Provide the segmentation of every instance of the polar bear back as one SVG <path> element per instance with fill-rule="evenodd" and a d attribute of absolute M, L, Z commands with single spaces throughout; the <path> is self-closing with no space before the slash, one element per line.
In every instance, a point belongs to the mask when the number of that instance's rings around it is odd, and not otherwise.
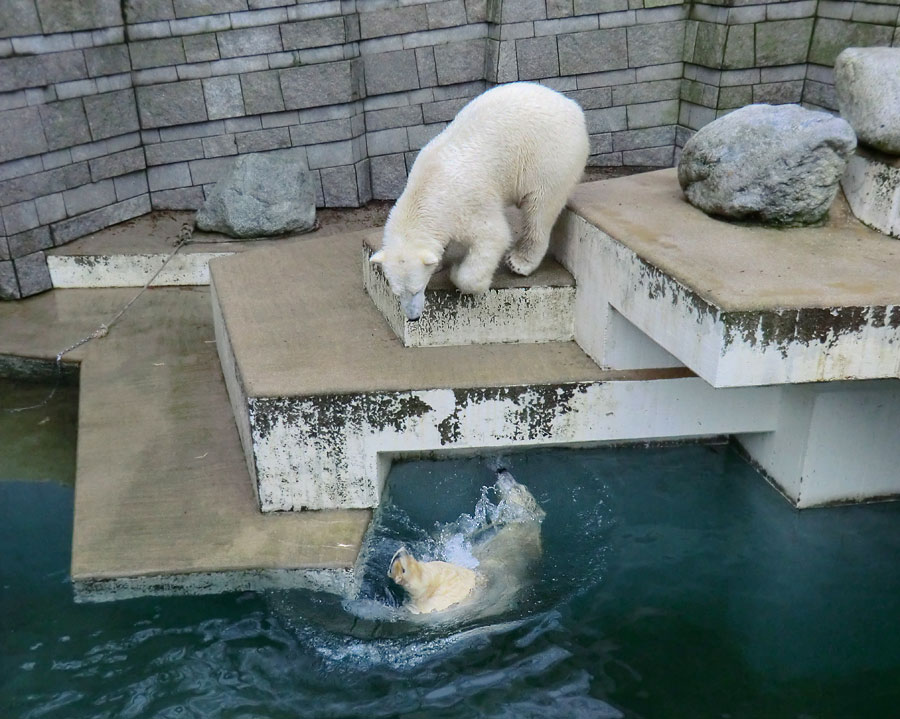
<path fill-rule="evenodd" d="M 563 184 L 571 186 L 580 176 L 589 153 L 589 143 L 583 111 L 577 103 L 550 89 L 534 83 L 517 82 L 498 86 L 480 95 L 464 107 L 448 127 L 423 148 L 412 169 L 408 187 L 440 181 L 464 186 L 480 195 L 498 193 L 505 202 L 516 203 L 535 188 Z"/>

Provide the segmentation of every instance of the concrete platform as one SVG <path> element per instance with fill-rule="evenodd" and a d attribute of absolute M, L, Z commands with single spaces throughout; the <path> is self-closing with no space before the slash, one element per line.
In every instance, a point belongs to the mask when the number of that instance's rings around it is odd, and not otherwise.
<path fill-rule="evenodd" d="M 408 321 L 380 266 L 371 264 L 370 258 L 381 245 L 381 231 L 376 231 L 364 236 L 362 247 L 362 272 L 365 289 L 394 332 L 407 347 L 421 347 L 500 343 L 570 342 L 574 337 L 575 281 L 571 274 L 549 255 L 538 269 L 528 277 L 516 276 L 504 267 L 498 268 L 489 291 L 480 295 L 462 295 L 452 283 L 447 268 L 437 272 L 431 279 L 427 288 L 424 312 L 418 321 Z"/>
<path fill-rule="evenodd" d="M 859 147 L 849 162 L 841 182 L 842 188 L 854 215 L 865 224 L 883 233 L 900 239 L 900 157 L 886 155 L 869 148 Z"/>
<path fill-rule="evenodd" d="M 898 377 L 900 365 L 900 243 L 866 227 L 853 216 L 842 196 L 837 199 L 825 226 L 809 228 L 775 229 L 737 225 L 712 218 L 685 202 L 673 169 L 578 186 L 554 235 L 554 254 L 574 275 L 579 288 L 576 310 L 576 340 L 600 364 L 611 366 L 640 366 L 645 352 L 657 362 L 686 365 L 716 388 L 857 379 Z M 616 313 L 659 346 L 636 342 L 633 350 L 612 358 L 607 334 Z"/>
<path fill-rule="evenodd" d="M 392 457 L 404 454 L 686 437 L 772 430 L 777 412 L 778 391 L 757 390 L 716 392 L 685 369 L 602 371 L 574 342 L 405 348 L 365 293 L 359 275 L 359 249 L 365 235 L 361 232 L 214 260 L 210 265 L 218 348 L 249 467 L 263 511 L 376 506 Z"/>
<path fill-rule="evenodd" d="M 218 592 L 229 589 L 302 586 L 340 590 L 352 582 L 351 569 L 371 515 L 367 510 L 264 515 L 259 512 L 252 490 L 216 354 L 208 289 L 154 289 L 145 293 L 104 338 L 83 346 L 67 357 L 80 363 L 80 395 L 72 575 L 79 599 L 93 600 L 141 594 Z M 56 290 L 18 302 L 0 303 L 0 355 L 46 360 L 111 318 L 134 294 L 134 290 Z"/>

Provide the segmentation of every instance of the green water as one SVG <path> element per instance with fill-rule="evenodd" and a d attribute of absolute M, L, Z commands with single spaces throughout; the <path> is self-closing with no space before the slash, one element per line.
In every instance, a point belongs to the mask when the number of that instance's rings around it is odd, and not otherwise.
<path fill-rule="evenodd" d="M 46 408 L 0 417 L 0 717 L 167 717 L 613 717 L 884 718 L 898 715 L 900 690 L 900 504 L 795 512 L 727 447 L 696 446 L 537 451 L 505 458 L 515 478 L 529 486 L 544 508 L 544 558 L 535 584 L 503 615 L 450 627 L 420 627 L 397 621 L 390 606 L 399 598 L 383 578 L 384 556 L 400 543 L 425 548 L 435 524 L 471 512 L 481 487 L 492 482 L 495 459 L 398 463 L 391 474 L 389 500 L 370 539 L 364 596 L 354 601 L 301 592 L 246 593 L 194 598 L 154 598 L 95 605 L 75 605 L 68 577 L 73 491 L 75 392 L 65 387 Z M 28 403 L 45 389 L 1 383 L 0 407 Z"/>

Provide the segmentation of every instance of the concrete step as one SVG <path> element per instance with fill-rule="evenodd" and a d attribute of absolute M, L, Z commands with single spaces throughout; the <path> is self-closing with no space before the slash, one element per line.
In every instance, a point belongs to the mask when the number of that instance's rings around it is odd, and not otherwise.
<path fill-rule="evenodd" d="M 414 454 L 498 450 L 550 445 L 699 437 L 742 432 L 770 431 L 774 426 L 779 393 L 765 389 L 716 391 L 685 368 L 603 371 L 573 341 L 406 348 L 389 328 L 358 280 L 360 246 L 370 233 L 354 233 L 216 259 L 210 265 L 217 346 L 250 473 L 263 511 L 376 507 L 393 457 Z"/>
<path fill-rule="evenodd" d="M 381 244 L 381 236 L 378 232 L 365 236 L 362 246 L 362 267 L 365 289 L 394 332 L 406 347 L 431 347 L 476 344 L 562 342 L 573 340 L 574 333 L 575 281 L 571 274 L 549 255 L 539 268 L 529 277 L 514 275 L 505 268 L 498 269 L 490 290 L 482 295 L 463 295 L 453 285 L 445 268 L 433 276 L 426 290 L 425 310 L 418 321 L 408 321 L 396 297 L 391 291 L 381 267 L 370 262 L 370 257 Z"/>

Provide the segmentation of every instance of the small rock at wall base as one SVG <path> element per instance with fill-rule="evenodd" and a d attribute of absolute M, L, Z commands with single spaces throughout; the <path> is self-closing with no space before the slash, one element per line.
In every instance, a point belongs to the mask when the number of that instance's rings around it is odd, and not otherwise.
<path fill-rule="evenodd" d="M 265 237 L 307 231 L 314 228 L 316 213 L 314 188 L 302 154 L 294 150 L 242 155 L 237 159 L 230 172 L 217 183 L 196 216 L 195 223 L 198 229 L 213 232 L 218 232 L 237 238 Z"/>
<path fill-rule="evenodd" d="M 779 226 L 812 224 L 824 219 L 835 197 L 846 163 L 856 146 L 856 136 L 847 121 L 827 113 L 808 110 L 796 105 L 757 105 L 746 106 L 718 119 L 702 128 L 685 144 L 678 166 L 678 179 L 688 201 L 708 214 L 726 218 Z"/>
<path fill-rule="evenodd" d="M 834 69 L 835 89 L 840 113 L 854 129 L 860 142 L 890 155 L 900 155 L 900 48 L 873 47 L 869 48 L 848 48 L 841 52 L 836 61 Z"/>

